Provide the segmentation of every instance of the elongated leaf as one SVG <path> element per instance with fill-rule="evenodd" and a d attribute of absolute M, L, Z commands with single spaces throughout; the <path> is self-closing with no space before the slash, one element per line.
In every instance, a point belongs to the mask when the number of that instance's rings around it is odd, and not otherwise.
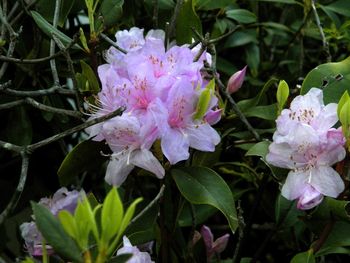
<path fill-rule="evenodd" d="M 111 238 L 117 234 L 123 219 L 124 212 L 123 205 L 121 201 L 118 193 L 115 187 L 112 187 L 104 201 L 101 214 L 102 241 L 103 239 L 107 244 Z"/>
<path fill-rule="evenodd" d="M 90 140 L 82 142 L 73 148 L 71 152 L 70 151 L 63 161 L 57 173 L 58 173 L 59 178 L 61 185 L 69 185 L 74 179 L 74 177 L 80 175 L 83 171 L 88 171 L 99 166 L 108 159 L 106 157 L 102 156 L 100 152 L 108 152 L 108 147 L 103 143 Z"/>
<path fill-rule="evenodd" d="M 331 102 L 338 103 L 343 94 L 346 90 L 350 93 L 350 56 L 344 60 L 340 62 L 332 63 L 328 63 L 320 65 L 308 73 L 302 85 L 301 94 L 305 94 L 313 87 L 315 87 L 323 89 L 324 101 L 326 105 Z"/>
<path fill-rule="evenodd" d="M 39 13 L 35 11 L 31 11 L 31 14 L 34 20 L 40 29 L 50 38 L 52 38 L 52 34 L 55 34 L 62 42 L 65 46 L 69 45 L 73 40 L 69 37 L 57 29 L 55 28 L 42 17 Z M 74 48 L 84 50 L 78 45 L 76 44 L 72 47 Z"/>
<path fill-rule="evenodd" d="M 92 93 L 93 94 L 97 94 L 100 90 L 98 81 L 96 76 L 94 72 L 90 66 L 85 62 L 82 60 L 80 60 L 80 62 L 82 70 L 82 74 L 88 82 L 88 84 L 87 86 L 85 82 L 84 89 L 81 91 L 88 91 Z"/>
<path fill-rule="evenodd" d="M 281 112 L 288 98 L 289 94 L 289 87 L 286 81 L 282 80 L 279 83 L 276 96 L 277 97 L 278 107 L 279 112 Z"/>
<path fill-rule="evenodd" d="M 58 213 L 58 217 L 65 231 L 73 238 L 77 238 L 78 236 L 77 226 L 76 223 L 75 219 L 71 213 L 70 214 L 67 210 L 63 210 Z"/>
<path fill-rule="evenodd" d="M 194 204 L 205 204 L 213 206 L 219 210 L 225 215 L 233 232 L 237 229 L 238 223 L 234 200 L 231 190 L 223 179 L 213 170 L 203 167 L 188 167 L 180 169 L 173 169 L 171 173 L 181 194 L 190 202 Z"/>
<path fill-rule="evenodd" d="M 59 255 L 65 259 L 70 260 L 76 262 L 81 262 L 83 261 L 80 250 L 76 244 L 69 236 L 65 231 L 62 226 L 59 222 L 58 219 L 53 216 L 49 210 L 41 205 L 40 205 L 33 202 L 31 203 L 35 217 L 37 226 L 39 230 L 42 234 L 46 240 L 54 249 Z"/>
<path fill-rule="evenodd" d="M 55 6 L 54 2 L 51 0 L 39 0 L 37 4 L 36 5 L 37 10 L 47 21 L 52 22 L 53 22 L 53 18 L 54 14 Z M 67 17 L 75 2 L 75 0 L 62 0 L 60 8 L 59 14 L 58 26 L 63 27 L 65 22 L 66 22 Z"/>
<path fill-rule="evenodd" d="M 272 105 L 261 106 L 257 106 L 249 109 L 250 110 L 245 111 L 244 114 L 247 117 L 257 117 L 262 119 L 271 120 L 276 120 L 277 116 L 277 106 L 276 104 L 272 104 Z"/>
<path fill-rule="evenodd" d="M 191 43 L 193 34 L 192 31 L 191 27 L 194 27 L 201 35 L 202 31 L 202 27 L 201 22 L 198 16 L 195 11 L 194 4 L 195 1 L 191 0 L 184 0 L 184 2 L 181 8 L 176 21 L 176 40 L 178 45 L 184 44 L 187 43 Z"/>
<path fill-rule="evenodd" d="M 256 22 L 256 18 L 255 14 L 247 10 L 243 9 L 233 9 L 235 10 L 230 10 L 226 11 L 226 16 L 235 20 L 241 23 L 251 23 Z"/>

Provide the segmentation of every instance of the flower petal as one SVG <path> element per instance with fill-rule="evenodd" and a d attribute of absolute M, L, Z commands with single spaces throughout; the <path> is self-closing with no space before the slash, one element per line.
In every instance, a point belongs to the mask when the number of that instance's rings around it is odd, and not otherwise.
<path fill-rule="evenodd" d="M 212 152 L 215 150 L 215 146 L 219 143 L 221 138 L 215 129 L 211 127 L 208 123 L 202 123 L 204 124 L 200 124 L 196 125 L 196 124 L 190 126 L 186 128 L 185 132 L 187 133 L 189 140 L 190 147 L 191 147 L 198 150 L 204 151 L 208 151 Z"/>
<path fill-rule="evenodd" d="M 332 168 L 328 166 L 319 166 L 311 170 L 310 179 L 310 185 L 311 185 L 319 192 L 326 196 L 329 196 L 335 198 L 343 191 L 345 186 L 343 181 L 337 172 Z"/>
<path fill-rule="evenodd" d="M 178 129 L 173 129 L 169 128 L 167 132 L 162 138 L 161 142 L 161 146 L 163 153 L 172 165 L 180 161 L 185 160 L 189 158 L 189 142 L 188 137 L 184 134 Z"/>
<path fill-rule="evenodd" d="M 227 246 L 229 239 L 230 235 L 228 234 L 226 234 L 218 238 L 214 241 L 212 249 L 217 253 L 220 253 L 224 251 Z"/>
<path fill-rule="evenodd" d="M 131 155 L 130 160 L 130 162 L 136 166 L 144 169 L 153 173 L 159 178 L 163 178 L 165 174 L 165 171 L 163 167 L 155 157 L 149 150 L 145 149 L 140 149 L 142 150 L 134 150 Z"/>
<path fill-rule="evenodd" d="M 120 186 L 126 179 L 128 175 L 132 170 L 135 166 L 131 164 L 127 164 L 127 156 L 120 155 L 121 158 L 118 159 L 112 155 L 112 158 L 109 163 L 107 167 L 105 178 L 105 181 L 110 184 L 114 186 Z"/>
<path fill-rule="evenodd" d="M 290 171 L 288 175 L 285 183 L 282 188 L 281 192 L 284 197 L 289 200 L 293 200 L 299 198 L 304 192 L 307 185 L 308 176 L 308 172 L 301 172 L 303 171 L 298 172 Z"/>

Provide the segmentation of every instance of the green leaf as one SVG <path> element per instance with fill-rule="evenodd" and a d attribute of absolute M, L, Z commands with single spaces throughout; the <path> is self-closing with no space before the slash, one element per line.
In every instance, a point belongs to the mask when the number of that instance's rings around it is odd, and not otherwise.
<path fill-rule="evenodd" d="M 349 101 L 350 97 L 348 91 L 347 92 L 346 90 L 340 99 L 338 104 L 337 111 L 338 118 L 340 117 L 340 113 L 342 108 L 347 101 Z"/>
<path fill-rule="evenodd" d="M 193 205 L 195 212 L 196 218 L 196 222 L 199 226 L 199 224 L 203 224 L 209 217 L 213 215 L 218 211 L 215 207 L 208 205 Z M 187 227 L 192 226 L 193 222 L 191 211 L 191 209 L 187 202 L 186 202 L 178 221 L 180 227 Z"/>
<path fill-rule="evenodd" d="M 257 18 L 256 18 L 255 14 L 245 9 L 233 9 L 235 10 L 230 10 L 226 11 L 226 16 L 239 22 L 240 23 L 246 24 L 247 23 L 252 23 L 256 22 Z"/>
<path fill-rule="evenodd" d="M 40 29 L 50 38 L 52 38 L 52 34 L 55 34 L 62 42 L 65 46 L 68 46 L 73 40 L 69 37 L 57 29 L 55 28 L 42 17 L 38 12 L 34 11 L 30 11 L 31 14 L 34 20 Z M 75 44 L 74 46 L 73 44 L 73 48 L 79 49 L 83 50 L 82 49 L 79 45 Z"/>
<path fill-rule="evenodd" d="M 54 15 L 55 5 L 52 0 L 39 0 L 36 6 L 37 11 L 48 21 L 52 23 Z M 59 14 L 58 26 L 63 27 L 67 18 L 67 17 L 71 10 L 75 2 L 75 0 L 62 0 L 61 3 Z"/>
<path fill-rule="evenodd" d="M 48 209 L 41 205 L 32 202 L 31 204 L 35 216 L 36 222 L 37 227 L 46 240 L 53 248 L 59 255 L 65 259 L 77 262 L 83 262 L 81 252 L 74 241 L 73 241 L 65 231 L 61 224 L 59 223 L 58 219 L 54 217 Z"/>
<path fill-rule="evenodd" d="M 63 161 L 57 173 L 58 173 L 60 184 L 64 186 L 69 184 L 73 181 L 75 177 L 86 171 L 88 171 L 96 167 L 98 167 L 108 159 L 106 157 L 102 156 L 100 152 L 108 152 L 108 147 L 102 142 L 98 142 L 90 140 L 82 142 L 74 147 L 68 154 Z"/>
<path fill-rule="evenodd" d="M 123 205 L 121 201 L 118 193 L 116 188 L 112 187 L 105 199 L 103 203 L 101 215 L 101 221 L 102 235 L 101 239 L 106 243 L 117 234 L 122 222 L 124 213 Z"/>
<path fill-rule="evenodd" d="M 299 2 L 295 0 L 259 0 L 257 1 L 264 2 L 272 2 L 276 3 L 289 4 L 299 4 Z"/>
<path fill-rule="evenodd" d="M 85 82 L 85 86 L 83 90 L 81 91 L 85 92 L 87 91 L 92 93 L 93 94 L 97 94 L 100 90 L 99 84 L 96 76 L 93 70 L 85 61 L 81 60 L 80 59 L 80 63 L 82 70 L 82 76 L 87 80 L 88 84 L 87 86 Z"/>
<path fill-rule="evenodd" d="M 225 216 L 229 223 L 231 229 L 234 233 L 238 225 L 238 223 L 234 200 L 231 190 L 223 179 L 213 170 L 203 167 L 186 167 L 184 168 L 171 170 L 171 174 L 175 181 L 178 188 L 183 196 L 190 202 L 194 204 L 205 204 L 213 206 L 222 212 Z"/>
<path fill-rule="evenodd" d="M 305 94 L 313 87 L 317 87 L 323 89 L 324 100 L 325 104 L 332 103 L 330 102 L 338 103 L 338 102 L 346 90 L 350 93 L 350 56 L 344 60 L 340 62 L 323 64 L 318 66 L 314 69 L 308 73 L 303 82 L 301 90 L 301 94 Z"/>
<path fill-rule="evenodd" d="M 191 0 L 184 0 L 184 2 L 181 8 L 180 9 L 176 22 L 176 41 L 178 45 L 181 45 L 187 43 L 191 43 L 192 41 L 192 37 L 193 35 L 191 27 L 193 27 L 200 33 L 198 34 L 202 34 L 202 27 L 201 22 L 198 16 L 195 11 L 194 4 L 195 1 Z"/>
<path fill-rule="evenodd" d="M 270 104 L 272 105 L 257 106 L 243 112 L 246 117 L 256 117 L 267 120 L 276 120 L 277 116 L 277 105 L 275 104 Z"/>
<path fill-rule="evenodd" d="M 32 141 L 33 134 L 32 123 L 27 113 L 26 114 L 26 109 L 24 106 L 20 106 L 11 111 L 8 115 L 7 121 L 5 125 L 6 129 L 7 139 L 8 141 L 17 145 L 29 145 Z"/>
<path fill-rule="evenodd" d="M 215 90 L 215 79 L 212 79 L 201 93 L 199 97 L 198 102 L 196 108 L 195 115 L 192 117 L 195 119 L 202 119 L 206 112 L 207 112 L 208 108 L 212 95 Z"/>
<path fill-rule="evenodd" d="M 350 100 L 347 100 L 342 107 L 341 111 L 340 109 L 339 119 L 342 125 L 344 134 L 346 139 L 348 140 L 349 139 L 349 135 L 350 119 Z"/>
<path fill-rule="evenodd" d="M 115 251 L 116 246 L 118 243 L 120 238 L 123 234 L 132 218 L 134 214 L 136 207 L 136 205 L 142 201 L 144 199 L 140 198 L 135 199 L 133 202 L 128 208 L 123 218 L 118 231 L 118 234 L 109 247 L 107 254 L 110 255 Z"/>
<path fill-rule="evenodd" d="M 283 228 L 287 228 L 292 226 L 299 222 L 300 221 L 299 217 L 303 215 L 305 213 L 302 211 L 297 209 L 296 207 L 296 203 L 297 202 L 288 200 L 285 198 L 280 194 L 279 194 L 276 200 L 275 209 L 275 217 L 276 223 L 279 227 Z"/>
<path fill-rule="evenodd" d="M 337 200 L 329 197 L 326 197 L 323 201 L 318 207 L 316 211 L 314 212 L 312 216 L 314 217 L 318 220 L 332 220 L 334 219 L 339 220 L 346 221 L 350 222 L 350 201 Z"/>
<path fill-rule="evenodd" d="M 66 210 L 61 210 L 58 214 L 58 218 L 60 221 L 64 229 L 73 239 L 77 240 L 78 236 L 77 226 L 76 223 L 75 219 L 71 213 L 70 213 Z"/>
<path fill-rule="evenodd" d="M 305 252 L 299 253 L 292 258 L 291 263 L 314 263 L 316 262 L 315 259 L 312 248 L 309 250 Z"/>
<path fill-rule="evenodd" d="M 111 26 L 116 25 L 119 20 L 121 17 L 123 12 L 123 8 L 122 7 L 124 3 L 124 0 L 103 0 L 101 4 L 99 12 L 101 13 L 103 18 L 104 24 L 107 27 Z"/>
<path fill-rule="evenodd" d="M 350 7 L 350 1 L 346 0 L 339 0 L 327 5 L 323 5 L 322 7 L 327 10 L 330 11 L 340 14 L 347 17 L 350 17 L 350 11 L 349 13 Z"/>
<path fill-rule="evenodd" d="M 268 148 L 271 142 L 267 141 L 262 141 L 256 144 L 252 147 L 249 150 L 245 155 L 248 156 L 259 156 L 263 158 L 267 155 L 268 151 Z"/>
<path fill-rule="evenodd" d="M 82 202 L 80 201 L 79 201 L 74 214 L 75 219 L 77 228 L 79 235 L 79 237 L 77 241 L 80 245 L 83 250 L 87 250 L 88 249 L 89 241 L 89 235 L 93 228 L 95 228 L 95 233 L 97 232 L 97 228 L 96 223 L 93 216 L 90 205 L 86 197 Z"/>
<path fill-rule="evenodd" d="M 197 0 L 196 3 L 196 8 L 198 8 L 200 10 L 207 10 L 220 9 L 224 8 L 228 5 L 232 4 L 234 2 L 231 0 L 214 0 L 216 1 L 210 0 Z"/>
<path fill-rule="evenodd" d="M 279 83 L 276 96 L 277 98 L 278 108 L 278 112 L 279 114 L 282 110 L 288 98 L 289 94 L 289 87 L 287 83 L 283 80 L 282 79 Z"/>

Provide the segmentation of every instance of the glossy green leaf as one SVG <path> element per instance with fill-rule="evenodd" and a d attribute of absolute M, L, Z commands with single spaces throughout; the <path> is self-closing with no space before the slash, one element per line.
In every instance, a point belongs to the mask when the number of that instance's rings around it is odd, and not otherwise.
<path fill-rule="evenodd" d="M 48 21 L 52 23 L 53 21 L 55 6 L 54 2 L 51 0 L 39 0 L 36 6 L 37 11 Z M 61 4 L 59 14 L 58 26 L 63 27 L 66 21 L 67 17 L 71 10 L 75 2 L 75 0 L 61 0 Z"/>
<path fill-rule="evenodd" d="M 318 207 L 316 211 L 313 213 L 313 217 L 314 217 L 318 220 L 330 220 L 334 219 L 346 221 L 350 222 L 350 201 L 337 200 L 329 197 L 326 197 L 323 201 Z"/>
<path fill-rule="evenodd" d="M 65 46 L 68 46 L 73 40 L 69 37 L 60 31 L 56 28 L 55 28 L 42 17 L 38 12 L 34 11 L 30 11 L 31 14 L 34 20 L 40 29 L 50 38 L 52 38 L 52 34 L 56 34 L 54 35 L 57 36 Z M 78 45 L 77 44 L 73 45 L 73 48 L 79 49 L 83 49 Z"/>
<path fill-rule="evenodd" d="M 271 105 L 257 106 L 249 109 L 249 110 L 244 111 L 244 115 L 247 117 L 255 117 L 267 120 L 276 120 L 277 116 L 277 107 L 276 103 Z"/>
<path fill-rule="evenodd" d="M 178 188 L 183 196 L 190 202 L 194 204 L 205 204 L 213 206 L 222 212 L 225 216 L 229 223 L 231 229 L 234 233 L 238 225 L 238 223 L 234 200 L 231 190 L 223 179 L 213 170 L 203 167 L 186 167 L 184 168 L 171 170 L 171 174 L 175 181 Z"/>
<path fill-rule="evenodd" d="M 82 262 L 83 260 L 81 254 L 81 252 L 74 241 L 70 237 L 65 231 L 61 224 L 59 223 L 58 219 L 53 216 L 49 210 L 41 205 L 31 202 L 33 210 L 36 220 L 36 224 L 38 228 L 46 240 L 54 249 L 59 255 L 65 259 L 70 260 L 76 262 Z"/>
<path fill-rule="evenodd" d="M 324 100 L 325 104 L 332 102 L 337 103 L 346 90 L 350 93 L 350 56 L 344 60 L 339 62 L 333 63 L 328 63 L 320 65 L 308 73 L 304 80 L 301 90 L 301 94 L 305 94 L 313 87 L 315 87 L 323 89 Z"/>
<path fill-rule="evenodd" d="M 93 70 L 85 61 L 81 60 L 80 59 L 80 63 L 82 70 L 82 74 L 87 81 L 88 83 L 88 85 L 87 86 L 85 82 L 85 89 L 81 91 L 87 92 L 85 91 L 87 91 L 93 94 L 97 94 L 100 90 L 99 84 L 96 76 Z"/>
<path fill-rule="evenodd" d="M 339 0 L 327 5 L 323 5 L 322 7 L 327 10 L 330 11 L 334 12 L 347 17 L 350 17 L 350 11 L 349 13 L 350 7 L 350 1 L 346 0 Z"/>
<path fill-rule="evenodd" d="M 105 199 L 103 205 L 101 213 L 101 217 L 102 239 L 106 243 L 117 234 L 122 222 L 124 214 L 124 209 L 118 193 L 116 188 L 112 187 Z"/>
<path fill-rule="evenodd" d="M 257 18 L 256 18 L 255 14 L 245 9 L 232 9 L 234 10 L 230 10 L 226 11 L 226 16 L 239 22 L 244 24 L 247 23 L 252 23 L 256 22 Z"/>
<path fill-rule="evenodd" d="M 288 98 L 289 94 L 289 87 L 287 83 L 283 80 L 282 79 L 279 83 L 276 96 L 277 98 L 278 110 L 279 114 L 282 110 Z"/>
<path fill-rule="evenodd" d="M 79 233 L 79 237 L 77 241 L 83 250 L 84 250 L 88 249 L 89 239 L 89 235 L 93 228 L 94 226 L 97 230 L 97 227 L 95 221 L 96 220 L 91 220 L 92 218 L 91 219 L 92 212 L 88 202 L 85 198 L 83 202 L 79 201 L 77 207 L 76 207 L 74 215 L 78 232 Z"/>
<path fill-rule="evenodd" d="M 192 42 L 193 34 L 191 27 L 194 27 L 201 35 L 202 31 L 202 27 L 201 22 L 198 16 L 195 11 L 194 0 L 184 0 L 183 4 L 179 12 L 176 22 L 176 41 L 178 45 L 179 45 Z"/>
<path fill-rule="evenodd" d="M 100 7 L 100 13 L 102 14 L 103 20 L 105 26 L 111 26 L 116 25 L 116 24 L 122 15 L 123 11 L 122 7 L 124 3 L 124 0 L 103 0 Z"/>
<path fill-rule="evenodd" d="M 59 180 L 61 185 L 69 185 L 73 181 L 75 177 L 86 171 L 99 167 L 101 164 L 107 160 L 107 158 L 101 155 L 101 151 L 104 152 L 108 152 L 108 147 L 102 142 L 98 142 L 90 140 L 82 142 L 74 147 L 68 154 L 63 161 L 58 171 Z"/>
<path fill-rule="evenodd" d="M 308 250 L 308 251 L 300 253 L 299 253 L 292 258 L 291 263 L 316 263 L 315 258 L 312 250 Z"/>
<path fill-rule="evenodd" d="M 213 215 L 218 211 L 215 207 L 208 205 L 193 205 L 195 211 L 196 223 L 199 224 L 203 224 L 209 217 Z M 190 205 L 189 207 L 188 202 L 184 207 L 178 221 L 180 227 L 187 227 L 192 226 L 193 222 Z"/>
<path fill-rule="evenodd" d="M 256 144 L 252 147 L 249 150 L 246 154 L 246 156 L 259 156 L 263 158 L 267 155 L 268 151 L 268 148 L 271 142 L 267 141 L 262 141 Z"/>

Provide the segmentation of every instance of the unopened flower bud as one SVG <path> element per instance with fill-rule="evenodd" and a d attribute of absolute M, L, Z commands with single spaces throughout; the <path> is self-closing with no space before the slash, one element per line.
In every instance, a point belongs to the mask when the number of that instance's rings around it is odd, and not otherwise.
<path fill-rule="evenodd" d="M 230 94 L 231 94 L 238 91 L 242 85 L 245 77 L 246 71 L 247 66 L 245 66 L 242 70 L 238 71 L 231 76 L 228 82 L 227 88 L 227 92 Z"/>
<path fill-rule="evenodd" d="M 299 197 L 297 205 L 297 208 L 301 210 L 307 210 L 312 208 L 316 206 L 322 202 L 324 196 L 314 188 L 312 186 L 308 186 L 305 190 L 303 194 Z"/>

